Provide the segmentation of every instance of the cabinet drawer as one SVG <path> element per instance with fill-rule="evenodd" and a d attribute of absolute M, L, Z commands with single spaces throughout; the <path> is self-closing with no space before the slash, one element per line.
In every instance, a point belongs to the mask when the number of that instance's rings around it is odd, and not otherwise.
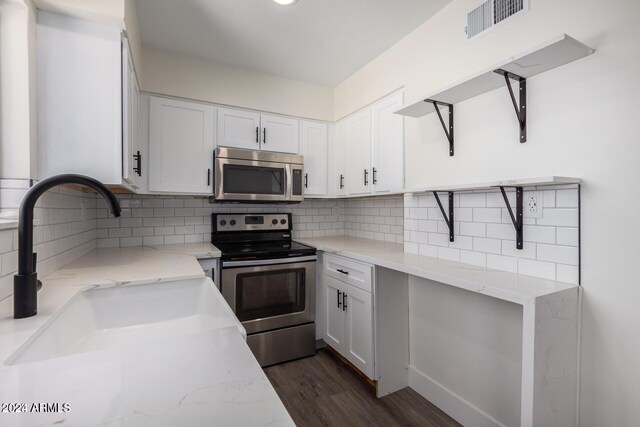
<path fill-rule="evenodd" d="M 324 274 L 337 279 L 341 281 L 352 285 L 367 292 L 372 292 L 372 288 L 373 266 L 337 256 L 325 254 L 323 257 L 323 268 Z"/>

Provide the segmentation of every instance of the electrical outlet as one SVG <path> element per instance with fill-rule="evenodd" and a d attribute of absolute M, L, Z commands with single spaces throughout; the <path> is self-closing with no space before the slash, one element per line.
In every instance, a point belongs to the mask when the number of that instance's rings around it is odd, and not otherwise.
<path fill-rule="evenodd" d="M 524 198 L 524 216 L 531 218 L 542 218 L 543 202 L 543 197 L 541 192 L 526 192 Z"/>

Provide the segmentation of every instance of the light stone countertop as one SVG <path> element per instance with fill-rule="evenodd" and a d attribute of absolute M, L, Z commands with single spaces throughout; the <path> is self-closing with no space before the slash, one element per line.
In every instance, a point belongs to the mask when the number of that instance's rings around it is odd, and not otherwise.
<path fill-rule="evenodd" d="M 30 403 L 71 403 L 71 413 L 0 414 L 0 426 L 56 425 L 147 426 L 191 426 L 214 425 L 237 426 L 294 426 L 293 422 L 237 328 L 225 326 L 220 328 L 188 333 L 169 339 L 161 339 L 10 366 L 0 364 L 0 402 Z M 134 285 L 192 279 L 204 279 L 204 273 L 195 257 L 211 258 L 218 250 L 210 244 L 97 249 L 43 278 L 43 288 L 38 294 L 38 315 L 27 319 L 13 320 L 13 297 L 0 301 L 0 359 L 3 363 L 40 328 L 55 317 L 56 313 L 76 294 L 90 288 Z"/>
<path fill-rule="evenodd" d="M 427 279 L 523 305 L 537 298 L 577 287 L 578 285 L 533 277 L 429 257 L 405 253 L 401 244 L 344 236 L 336 237 L 302 238 L 294 239 L 300 243 L 312 246 L 323 252 L 341 255 L 353 259 Z"/>

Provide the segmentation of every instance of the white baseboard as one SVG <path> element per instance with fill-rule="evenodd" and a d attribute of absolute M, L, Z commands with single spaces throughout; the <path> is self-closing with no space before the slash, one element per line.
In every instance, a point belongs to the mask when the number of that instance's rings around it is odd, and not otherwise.
<path fill-rule="evenodd" d="M 414 367 L 408 366 L 409 387 L 410 387 L 464 426 L 483 427 L 507 427 L 475 406 Z"/>

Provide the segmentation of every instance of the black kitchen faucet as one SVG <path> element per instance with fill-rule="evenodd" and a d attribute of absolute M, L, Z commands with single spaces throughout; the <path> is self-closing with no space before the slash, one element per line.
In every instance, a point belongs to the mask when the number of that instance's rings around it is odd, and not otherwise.
<path fill-rule="evenodd" d="M 19 213 L 18 248 L 18 272 L 14 276 L 14 319 L 31 317 L 37 315 L 37 293 L 42 284 L 37 280 L 36 266 L 37 257 L 33 250 L 33 223 L 34 209 L 36 202 L 43 193 L 53 187 L 64 184 L 78 184 L 87 186 L 93 189 L 103 196 L 109 205 L 112 214 L 116 217 L 120 216 L 121 208 L 118 200 L 112 192 L 100 182 L 87 176 L 72 174 L 62 174 L 47 178 L 33 185 L 27 192 L 21 204 Z"/>

